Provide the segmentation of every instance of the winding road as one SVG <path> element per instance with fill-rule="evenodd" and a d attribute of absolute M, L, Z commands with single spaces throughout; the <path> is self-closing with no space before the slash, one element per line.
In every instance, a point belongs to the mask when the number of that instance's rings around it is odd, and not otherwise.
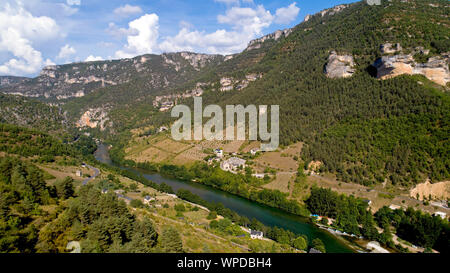
<path fill-rule="evenodd" d="M 94 173 L 91 177 L 85 179 L 82 183 L 82 185 L 85 185 L 90 181 L 94 179 L 100 174 L 100 170 L 99 169 L 94 167 L 87 164 L 84 165 L 86 166 L 95 172 Z"/>

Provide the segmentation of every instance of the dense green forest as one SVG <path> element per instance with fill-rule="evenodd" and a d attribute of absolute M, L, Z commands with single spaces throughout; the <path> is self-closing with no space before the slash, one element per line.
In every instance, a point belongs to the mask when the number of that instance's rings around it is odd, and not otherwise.
<path fill-rule="evenodd" d="M 37 100 L 28 98 L 20 97 L 22 96 L 7 95 L 0 93 L 0 123 L 5 123 L 14 124 L 43 131 L 58 133 L 60 134 L 70 127 L 69 122 L 65 119 L 64 115 L 59 107 L 51 106 Z"/>
<path fill-rule="evenodd" d="M 46 183 L 42 171 L 33 165 L 14 158 L 2 157 L 0 163 L 0 252 L 18 252 L 25 253 L 42 252 L 47 253 L 64 252 L 68 241 L 79 241 L 83 252 L 103 253 L 108 252 L 137 252 L 141 253 L 156 252 L 183 252 L 181 239 L 177 230 L 164 230 L 160 236 L 157 232 L 151 220 L 145 217 L 139 220 L 130 213 L 125 203 L 119 200 L 114 193 L 101 194 L 99 189 L 91 185 L 84 186 L 75 192 L 72 178 L 67 178 L 50 187 Z M 47 207 L 55 207 L 50 211 Z"/>
<path fill-rule="evenodd" d="M 444 253 L 450 253 L 450 225 L 448 221 L 442 219 L 438 216 L 432 216 L 419 210 L 415 210 L 411 207 L 405 210 L 399 209 L 393 210 L 387 207 L 384 207 L 375 213 L 375 219 L 380 226 L 387 227 L 391 226 L 395 228 L 397 235 L 401 238 L 407 240 L 412 243 L 426 248 L 429 250 L 432 248 Z"/>
<path fill-rule="evenodd" d="M 314 187 L 311 190 L 311 195 L 306 201 L 307 206 L 310 211 L 316 214 L 334 219 L 332 226 L 349 234 L 353 234 L 358 236 L 362 236 L 370 240 L 376 240 L 387 246 L 394 248 L 395 246 L 392 240 L 392 236 L 388 230 L 382 233 L 377 232 L 376 223 L 372 214 L 368 208 L 368 204 L 361 199 L 356 198 L 352 196 L 340 195 L 328 189 Z"/>
<path fill-rule="evenodd" d="M 427 252 L 432 248 L 444 253 L 449 253 L 450 238 L 449 236 L 450 228 L 449 221 L 441 219 L 439 216 L 433 216 L 410 207 L 404 211 L 403 209 L 392 210 L 388 207 L 384 207 L 379 210 L 373 216 L 364 200 L 334 192 L 328 189 L 318 188 L 312 188 L 310 197 L 306 201 L 307 206 L 310 211 L 317 214 L 335 219 L 332 226 L 351 234 L 360 235 L 370 240 L 375 240 L 386 246 L 402 251 L 404 250 L 401 246 L 395 245 L 392 239 L 392 234 L 395 234 L 401 238 L 417 245 L 427 248 Z M 377 231 L 377 225 L 383 229 L 382 234 Z"/>
<path fill-rule="evenodd" d="M 61 139 L 34 129 L 29 129 L 9 124 L 4 124 L 0 123 L 0 151 L 10 154 L 19 155 L 25 157 L 38 156 L 38 160 L 45 162 L 50 162 L 54 161 L 56 156 L 69 156 L 80 160 L 84 159 L 91 160 L 93 159 L 93 153 L 96 149 L 96 143 L 90 138 L 83 135 L 79 136 L 76 136 L 77 140 L 73 140 L 73 137 L 67 135 Z"/>

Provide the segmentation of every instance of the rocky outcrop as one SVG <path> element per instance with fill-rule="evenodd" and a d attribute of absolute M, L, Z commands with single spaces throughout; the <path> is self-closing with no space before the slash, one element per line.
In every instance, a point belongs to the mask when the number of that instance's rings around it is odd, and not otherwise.
<path fill-rule="evenodd" d="M 344 78 L 351 77 L 355 71 L 354 67 L 355 63 L 352 55 L 339 55 L 334 51 L 332 51 L 328 59 L 328 62 L 325 68 L 325 74 L 330 78 Z"/>
<path fill-rule="evenodd" d="M 107 124 L 108 120 L 109 121 L 108 115 L 105 109 L 103 108 L 94 108 L 86 111 L 77 122 L 76 125 L 79 128 L 87 127 L 92 128 L 98 128 L 102 131 L 106 130 Z"/>
<path fill-rule="evenodd" d="M 180 55 L 192 65 L 195 69 L 199 70 L 203 68 L 209 64 L 217 58 L 217 57 L 222 58 L 222 56 L 220 55 L 215 55 L 201 54 L 189 52 L 181 52 Z"/>
<path fill-rule="evenodd" d="M 253 82 L 262 77 L 262 74 L 261 74 L 256 73 L 246 74 L 245 79 L 240 80 L 229 77 L 222 77 L 220 80 L 220 86 L 221 86 L 219 90 L 223 92 L 228 91 L 235 90 L 233 89 L 240 90 L 241 90 L 247 87 L 250 83 L 251 82 Z"/>
<path fill-rule="evenodd" d="M 390 54 L 398 52 L 402 50 L 402 48 L 400 44 L 398 43 L 394 44 L 394 45 L 390 43 L 385 43 L 380 46 L 380 50 L 382 54 Z"/>
<path fill-rule="evenodd" d="M 342 5 L 338 5 L 332 8 L 326 9 L 319 12 L 313 15 L 309 14 L 307 14 L 304 18 L 303 22 L 307 22 L 313 18 L 314 16 L 318 16 L 323 17 L 327 15 L 329 15 L 331 16 L 336 14 L 342 11 L 348 7 L 350 5 L 346 5 L 344 4 Z"/>
<path fill-rule="evenodd" d="M 344 4 L 342 5 L 338 5 L 332 8 L 327 9 L 323 10 L 320 12 L 319 13 L 322 17 L 326 15 L 331 15 L 331 16 L 336 14 L 340 12 L 349 6 Z"/>
<path fill-rule="evenodd" d="M 255 39 L 249 42 L 247 48 L 244 50 L 247 51 L 261 48 L 262 44 L 268 40 L 274 40 L 276 41 L 283 37 L 287 37 L 292 33 L 293 29 L 289 28 L 290 29 L 278 30 L 273 33 L 269 34 L 257 39 Z"/>
<path fill-rule="evenodd" d="M 373 65 L 377 71 L 377 78 L 382 79 L 387 79 L 402 75 L 422 75 L 434 82 L 445 87 L 449 81 L 450 83 L 449 58 L 450 53 L 446 53 L 439 56 L 430 57 L 426 63 L 419 63 L 414 60 L 414 55 L 418 53 L 428 55 L 430 52 L 422 47 L 417 47 L 411 54 L 402 54 L 383 56 L 375 61 Z M 400 44 L 396 49 L 386 50 L 386 48 L 391 49 L 388 47 L 381 47 L 383 53 L 392 53 L 393 51 L 398 52 L 398 47 L 401 50 Z"/>
<path fill-rule="evenodd" d="M 29 80 L 29 78 L 24 77 L 6 76 L 0 76 L 0 88 L 3 87 L 11 87 L 22 83 L 25 81 Z"/>

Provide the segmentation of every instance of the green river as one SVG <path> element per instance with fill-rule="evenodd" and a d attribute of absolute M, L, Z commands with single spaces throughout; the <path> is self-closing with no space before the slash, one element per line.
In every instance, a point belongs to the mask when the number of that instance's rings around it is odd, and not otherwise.
<path fill-rule="evenodd" d="M 203 199 L 210 202 L 220 202 L 226 207 L 234 211 L 240 215 L 248 217 L 250 219 L 254 218 L 268 226 L 275 226 L 286 229 L 298 234 L 304 234 L 308 236 L 309 240 L 316 238 L 320 238 L 324 243 L 328 253 L 350 253 L 355 252 L 342 241 L 327 231 L 319 228 L 313 224 L 309 223 L 309 219 L 284 212 L 280 210 L 256 203 L 241 197 L 218 190 L 208 186 L 197 183 L 178 180 L 164 177 L 159 174 L 149 173 L 142 170 L 132 169 L 126 168 L 132 171 L 141 174 L 146 178 L 158 184 L 165 183 L 171 186 L 175 192 L 181 189 L 186 189 L 199 196 Z M 97 160 L 103 163 L 112 165 L 113 164 L 109 158 L 107 146 L 100 144 L 95 154 Z"/>

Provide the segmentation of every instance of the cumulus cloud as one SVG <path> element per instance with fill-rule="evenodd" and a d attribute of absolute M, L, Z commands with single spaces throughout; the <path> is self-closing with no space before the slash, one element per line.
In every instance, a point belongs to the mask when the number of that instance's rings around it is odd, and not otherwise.
<path fill-rule="evenodd" d="M 92 55 L 88 56 L 85 60 L 85 62 L 100 61 L 105 60 L 101 57 L 99 56 L 95 56 Z"/>
<path fill-rule="evenodd" d="M 115 9 L 114 12 L 115 14 L 120 16 L 127 17 L 131 15 L 138 14 L 142 13 L 144 11 L 138 6 L 134 6 L 127 4 L 125 6 L 121 6 Z"/>
<path fill-rule="evenodd" d="M 108 26 L 107 33 L 108 33 L 118 39 L 120 39 L 127 36 L 136 35 L 138 34 L 138 31 L 136 29 L 128 28 L 121 28 L 116 25 L 112 22 L 110 22 Z"/>
<path fill-rule="evenodd" d="M 262 34 L 263 29 L 269 27 L 274 20 L 274 16 L 261 5 L 252 8 L 248 7 L 233 7 L 227 10 L 224 15 L 219 15 L 217 19 L 219 23 L 230 25 L 232 29 L 231 31 L 221 29 L 211 33 L 204 32 L 195 30 L 191 31 L 184 26 L 177 35 L 172 37 L 167 37 L 160 45 L 160 50 L 165 52 L 182 51 L 197 51 L 214 54 L 230 54 L 238 52 L 244 49 L 249 41 L 257 37 Z"/>
<path fill-rule="evenodd" d="M 251 34 L 261 34 L 262 29 L 270 26 L 274 18 L 272 14 L 261 5 L 260 5 L 255 8 L 249 8 L 233 7 L 226 11 L 225 15 L 218 15 L 217 19 L 219 23 L 222 23 L 232 25 L 234 29 L 239 30 Z"/>
<path fill-rule="evenodd" d="M 133 57 L 140 54 L 151 53 L 169 52 L 190 51 L 214 54 L 230 54 L 239 52 L 246 48 L 249 41 L 263 35 L 263 30 L 269 27 L 274 23 L 285 24 L 294 21 L 300 11 L 295 2 L 287 7 L 277 9 L 274 15 L 262 5 L 254 5 L 250 7 L 242 7 L 238 5 L 231 6 L 226 9 L 225 13 L 217 16 L 218 23 L 230 26 L 230 29 L 219 29 L 210 33 L 203 31 L 193 29 L 192 25 L 183 21 L 179 22 L 181 30 L 174 36 L 164 37 L 161 42 L 158 41 L 159 31 L 158 16 L 155 14 L 147 14 L 129 23 L 129 28 L 119 28 L 111 23 L 109 29 L 110 34 L 117 36 L 127 36 L 127 43 L 122 50 L 116 51 L 115 58 L 126 58 Z M 217 0 L 215 1 L 230 4 L 239 4 L 245 2 L 253 2 L 250 0 Z"/>
<path fill-rule="evenodd" d="M 17 75 L 22 75 L 33 74 L 40 70 L 43 65 L 54 64 L 51 60 L 44 60 L 41 53 L 33 47 L 33 43 L 38 42 L 42 42 L 56 37 L 59 32 L 59 28 L 54 20 L 46 16 L 34 17 L 31 13 L 24 9 L 20 2 L 17 6 L 13 6 L 7 3 L 0 12 L 0 52 L 5 52 L 14 56 L 11 59 L 0 65 L 0 74 Z"/>
<path fill-rule="evenodd" d="M 287 7 L 283 7 L 276 10 L 275 21 L 275 23 L 282 24 L 288 24 L 295 20 L 297 17 L 300 10 L 301 9 L 296 6 L 296 2 L 293 2 L 292 4 Z"/>
<path fill-rule="evenodd" d="M 67 59 L 75 54 L 76 54 L 76 50 L 71 46 L 68 44 L 64 45 L 66 46 L 61 47 L 60 51 L 57 57 L 57 59 L 63 60 L 67 60 Z"/>
<path fill-rule="evenodd" d="M 125 45 L 123 50 L 118 50 L 115 54 L 117 58 L 128 58 L 133 57 L 137 55 L 151 53 L 158 51 L 159 23 L 159 17 L 155 14 L 145 14 L 139 18 L 130 22 L 128 30 L 130 31 L 134 31 L 134 35 L 128 35 L 127 40 L 127 45 Z"/>

